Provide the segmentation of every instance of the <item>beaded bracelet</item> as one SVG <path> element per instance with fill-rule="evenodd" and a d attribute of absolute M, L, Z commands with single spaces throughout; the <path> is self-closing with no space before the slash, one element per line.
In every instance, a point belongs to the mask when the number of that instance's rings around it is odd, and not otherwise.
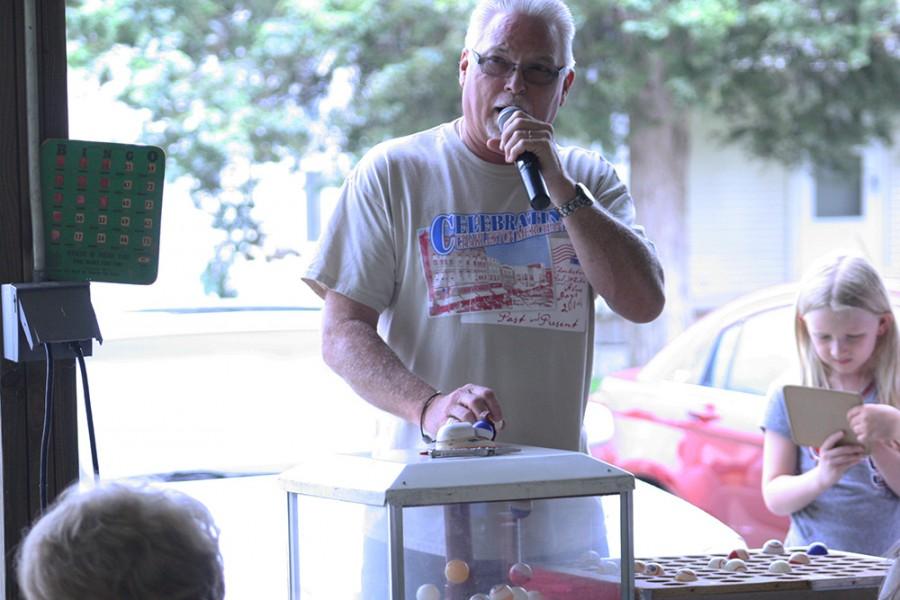
<path fill-rule="evenodd" d="M 420 432 L 422 439 L 425 443 L 433 443 L 435 440 L 424 431 L 424 420 L 426 411 L 435 398 L 443 394 L 441 391 L 436 391 L 424 401 L 420 414 Z"/>

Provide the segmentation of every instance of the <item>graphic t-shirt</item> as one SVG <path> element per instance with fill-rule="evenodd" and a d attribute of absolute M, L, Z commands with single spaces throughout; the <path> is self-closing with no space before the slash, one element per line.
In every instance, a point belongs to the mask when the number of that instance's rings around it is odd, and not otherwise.
<path fill-rule="evenodd" d="M 344 184 L 338 205 L 304 278 L 319 294 L 330 288 L 379 312 L 378 332 L 409 369 L 437 389 L 448 391 L 470 382 L 493 388 L 503 408 L 506 424 L 498 441 L 572 450 L 581 449 L 581 425 L 591 376 L 594 316 L 593 295 L 557 209 L 531 210 L 516 166 L 487 163 L 470 152 L 460 139 L 452 122 L 425 131 L 378 145 L 363 158 Z M 609 163 L 595 152 L 568 147 L 559 149 L 562 163 L 570 177 L 585 184 L 605 209 L 643 236 L 641 228 L 633 225 L 633 202 Z M 421 443 L 417 426 L 385 414 L 377 433 L 380 448 L 414 447 Z"/>

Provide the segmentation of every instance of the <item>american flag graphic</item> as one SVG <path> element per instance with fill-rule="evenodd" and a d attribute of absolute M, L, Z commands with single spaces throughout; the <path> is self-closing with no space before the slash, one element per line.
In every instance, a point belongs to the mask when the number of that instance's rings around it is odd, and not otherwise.
<path fill-rule="evenodd" d="M 567 263 L 578 264 L 578 260 L 572 244 L 562 244 L 552 248 L 551 255 L 553 264 Z"/>

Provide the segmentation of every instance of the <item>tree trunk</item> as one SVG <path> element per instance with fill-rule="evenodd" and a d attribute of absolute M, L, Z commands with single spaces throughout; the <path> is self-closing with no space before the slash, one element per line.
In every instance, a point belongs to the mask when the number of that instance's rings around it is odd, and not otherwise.
<path fill-rule="evenodd" d="M 648 58 L 648 80 L 630 116 L 630 188 L 636 204 L 637 221 L 645 227 L 649 238 L 654 242 L 665 273 L 666 307 L 661 316 L 649 325 L 628 324 L 629 356 L 632 365 L 642 365 L 691 321 L 687 244 L 687 164 L 689 146 L 687 117 L 685 111 L 677 109 L 665 84 L 664 66 L 659 56 L 651 54 Z"/>

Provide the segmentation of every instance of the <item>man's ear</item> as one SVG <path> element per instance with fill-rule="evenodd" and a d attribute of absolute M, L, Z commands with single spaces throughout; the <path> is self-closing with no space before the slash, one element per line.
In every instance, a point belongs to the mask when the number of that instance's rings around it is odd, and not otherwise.
<path fill-rule="evenodd" d="M 560 100 L 560 106 L 564 105 L 568 94 L 573 83 L 575 79 L 575 73 L 573 69 L 569 69 L 564 79 L 562 92 Z"/>
<path fill-rule="evenodd" d="M 464 48 L 461 52 L 459 63 L 459 84 L 461 88 L 464 83 L 469 62 L 469 52 Z"/>

